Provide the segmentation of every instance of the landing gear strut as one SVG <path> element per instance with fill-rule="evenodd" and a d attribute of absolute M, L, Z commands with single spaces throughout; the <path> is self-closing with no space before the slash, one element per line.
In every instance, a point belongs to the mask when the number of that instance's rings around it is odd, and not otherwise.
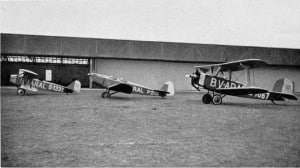
<path fill-rule="evenodd" d="M 116 92 L 110 93 L 110 90 L 107 90 L 101 94 L 101 97 L 104 98 L 111 98 L 111 95 L 118 93 L 119 92 Z"/>
<path fill-rule="evenodd" d="M 204 95 L 203 94 L 202 101 L 204 104 L 210 104 L 211 102 L 215 105 L 219 105 L 222 104 L 222 97 L 223 99 L 226 95 L 219 94 L 215 94 L 213 91 L 213 94 L 210 94 L 209 92 L 207 93 Z"/>

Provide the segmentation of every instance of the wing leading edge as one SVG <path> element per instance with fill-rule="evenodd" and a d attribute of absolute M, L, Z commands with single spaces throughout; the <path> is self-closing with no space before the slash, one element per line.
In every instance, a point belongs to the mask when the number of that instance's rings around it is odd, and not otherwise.
<path fill-rule="evenodd" d="M 206 72 L 211 70 L 215 70 L 219 67 L 221 72 L 233 71 L 237 71 L 244 70 L 245 68 L 245 66 L 252 68 L 258 68 L 266 65 L 268 64 L 264 61 L 259 59 L 244 59 L 246 60 L 242 60 L 229 62 L 218 64 L 214 64 L 202 66 L 197 66 L 193 67 L 196 69 L 200 69 L 202 72 L 206 73 Z"/>

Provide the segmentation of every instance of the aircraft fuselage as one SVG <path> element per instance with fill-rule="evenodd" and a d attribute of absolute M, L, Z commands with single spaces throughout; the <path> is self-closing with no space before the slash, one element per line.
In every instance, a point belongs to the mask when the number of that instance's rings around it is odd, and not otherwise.
<path fill-rule="evenodd" d="M 233 81 L 220 77 L 203 74 L 201 74 L 198 84 L 199 85 L 206 89 L 210 91 L 219 92 L 215 89 L 222 88 L 240 88 L 245 86 L 245 84 L 239 82 Z M 265 93 L 248 94 L 242 95 L 233 95 L 239 97 L 255 99 L 268 100 L 274 100 L 274 94 L 270 92 Z"/>
<path fill-rule="evenodd" d="M 90 73 L 89 75 L 93 82 L 100 86 L 109 90 L 130 94 L 151 95 L 149 96 L 161 96 L 159 92 L 150 88 L 144 86 L 128 81 L 118 78 L 114 78 L 111 76 L 109 76 L 101 74 L 94 73 Z M 119 86 L 117 87 L 113 87 L 117 85 Z"/>
<path fill-rule="evenodd" d="M 16 76 L 11 76 L 11 80 L 10 81 L 15 84 L 19 87 L 23 89 L 34 91 L 41 90 L 43 90 L 55 92 L 67 92 L 65 87 L 61 85 L 56 84 L 45 81 L 42 81 L 38 79 L 26 80 L 24 78 Z"/>

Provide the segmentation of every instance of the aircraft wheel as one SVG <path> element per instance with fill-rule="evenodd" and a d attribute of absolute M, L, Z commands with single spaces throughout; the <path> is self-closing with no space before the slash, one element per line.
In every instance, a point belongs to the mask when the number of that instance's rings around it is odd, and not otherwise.
<path fill-rule="evenodd" d="M 27 92 L 23 89 L 19 88 L 17 90 L 17 95 L 23 95 L 21 96 L 25 95 L 25 92 Z"/>
<path fill-rule="evenodd" d="M 202 98 L 202 102 L 205 104 L 210 104 L 212 100 L 212 99 L 211 95 L 207 93 L 208 94 L 205 94 Z"/>
<path fill-rule="evenodd" d="M 109 93 L 107 92 L 103 92 L 101 95 L 102 98 L 110 98 L 111 97 Z"/>
<path fill-rule="evenodd" d="M 219 95 L 214 95 L 212 101 L 214 105 L 218 105 L 222 104 L 222 97 Z"/>

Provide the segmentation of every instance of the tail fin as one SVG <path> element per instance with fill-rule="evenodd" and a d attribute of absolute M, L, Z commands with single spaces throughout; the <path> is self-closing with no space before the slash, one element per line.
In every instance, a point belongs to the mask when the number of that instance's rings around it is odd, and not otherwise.
<path fill-rule="evenodd" d="M 66 87 L 67 89 L 71 90 L 76 93 L 80 93 L 81 86 L 81 82 L 77 80 L 74 81 L 69 85 Z"/>
<path fill-rule="evenodd" d="M 174 86 L 173 82 L 169 81 L 167 81 L 167 83 L 166 81 L 162 87 L 161 87 L 160 91 L 164 91 L 169 93 L 166 95 L 170 96 L 174 96 L 175 92 L 174 90 Z"/>
<path fill-rule="evenodd" d="M 294 89 L 293 84 L 293 82 L 286 78 L 282 78 L 278 80 L 277 80 L 274 85 L 273 87 L 273 91 L 276 92 L 284 93 L 289 94 L 293 94 Z"/>

